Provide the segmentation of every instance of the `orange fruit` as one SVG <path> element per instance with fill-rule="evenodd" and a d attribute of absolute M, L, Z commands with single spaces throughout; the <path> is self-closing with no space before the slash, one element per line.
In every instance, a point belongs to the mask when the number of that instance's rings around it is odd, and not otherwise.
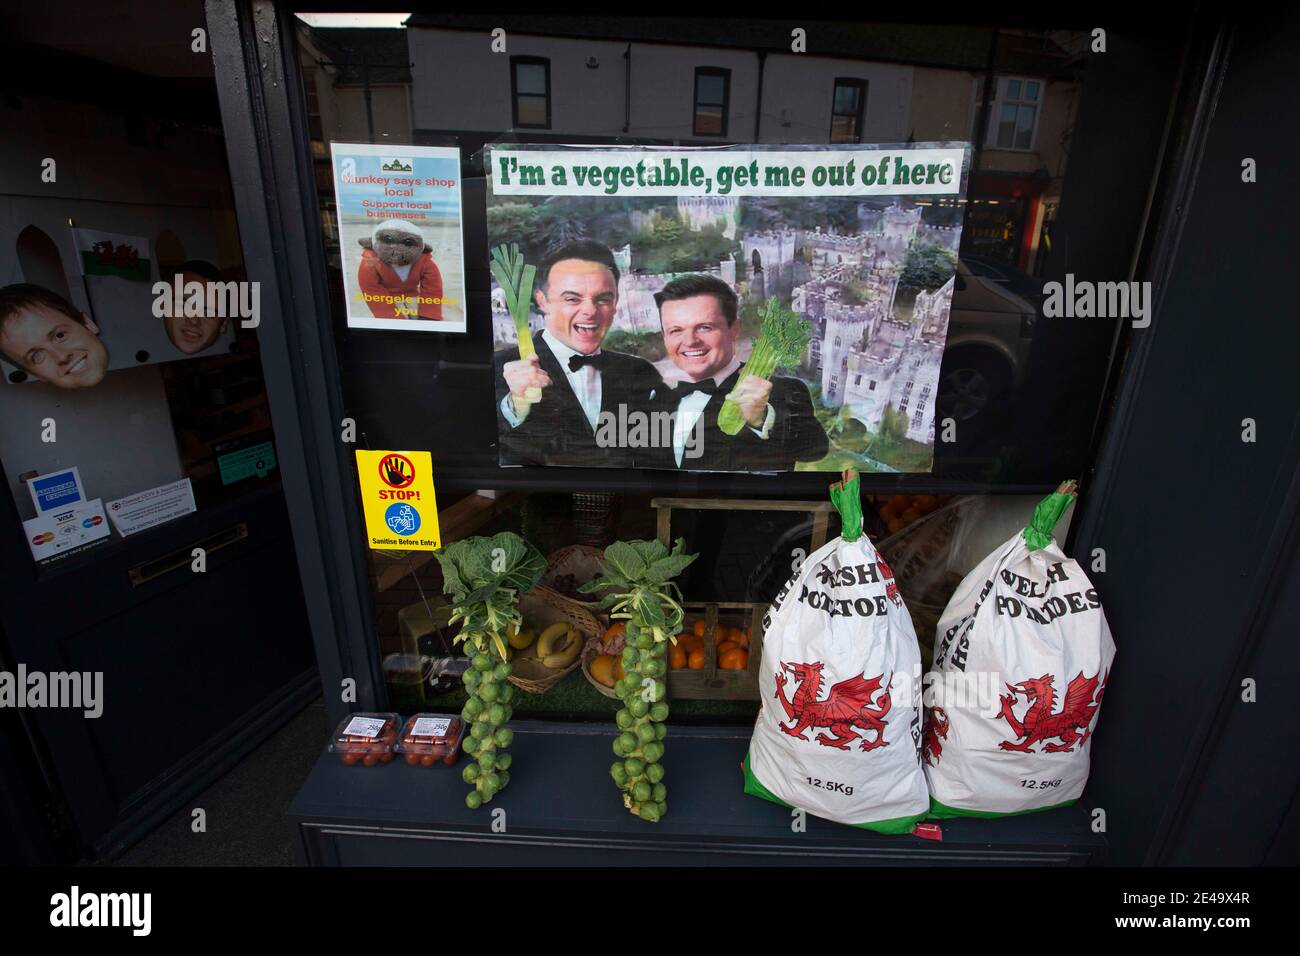
<path fill-rule="evenodd" d="M 731 650 L 739 649 L 740 645 L 734 641 L 729 640 L 721 643 L 717 646 L 717 653 L 720 660 L 722 655 Z"/>
<path fill-rule="evenodd" d="M 688 665 L 688 655 L 686 649 L 681 643 L 670 648 L 669 655 L 669 664 L 671 668 L 676 669 L 686 668 Z"/>
<path fill-rule="evenodd" d="M 742 649 L 737 648 L 727 651 L 719 656 L 719 668 L 726 670 L 745 670 L 748 666 L 748 652 Z"/>
<path fill-rule="evenodd" d="M 697 619 L 693 625 L 693 633 L 695 637 L 704 638 L 706 631 L 706 621 L 702 619 Z"/>
<path fill-rule="evenodd" d="M 928 513 L 936 509 L 939 505 L 937 496 L 931 495 L 919 495 L 915 499 L 912 506 L 923 513 Z"/>
<path fill-rule="evenodd" d="M 750 635 L 748 630 L 740 630 L 736 639 L 740 647 L 747 649 L 750 645 L 751 641 Z"/>
<path fill-rule="evenodd" d="M 912 508 L 910 508 L 903 512 L 900 519 L 904 525 L 910 524 L 922 517 L 921 513 Z"/>
<path fill-rule="evenodd" d="M 621 655 L 612 657 L 615 680 L 621 680 L 626 676 L 622 661 Z"/>
<path fill-rule="evenodd" d="M 888 521 L 887 524 L 888 531 L 892 534 L 898 532 L 904 525 L 902 518 L 893 518 Z"/>
<path fill-rule="evenodd" d="M 688 658 L 688 667 L 694 670 L 699 669 L 703 669 L 705 665 L 705 653 L 701 650 L 690 651 Z"/>
<path fill-rule="evenodd" d="M 626 622 L 620 621 L 611 625 L 604 633 L 604 641 L 609 642 L 621 635 L 626 631 Z"/>
<path fill-rule="evenodd" d="M 681 642 L 688 653 L 695 651 L 703 652 L 704 646 L 703 638 L 692 635 L 683 635 Z"/>
<path fill-rule="evenodd" d="M 592 659 L 589 668 L 592 677 L 606 687 L 612 687 L 615 681 L 615 658 L 611 655 L 599 655 Z"/>

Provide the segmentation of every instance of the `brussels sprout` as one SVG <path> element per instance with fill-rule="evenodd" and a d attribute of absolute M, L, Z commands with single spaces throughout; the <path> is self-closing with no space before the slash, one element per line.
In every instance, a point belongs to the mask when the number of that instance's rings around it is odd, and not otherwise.
<path fill-rule="evenodd" d="M 653 803 L 646 803 L 641 806 L 639 814 L 641 818 L 650 822 L 656 822 L 660 819 L 662 815 L 657 804 Z"/>
<path fill-rule="evenodd" d="M 637 740 L 642 744 L 653 742 L 656 738 L 654 725 L 648 722 L 637 725 L 635 732 Z"/>
<path fill-rule="evenodd" d="M 662 802 L 666 800 L 666 786 L 662 783 L 654 783 L 652 790 L 652 799 L 657 803 Z"/>
<path fill-rule="evenodd" d="M 647 662 L 642 665 L 642 675 L 649 677 L 658 677 L 662 676 L 666 669 L 664 662 L 659 660 L 653 660 Z"/>
<path fill-rule="evenodd" d="M 496 755 L 495 760 L 496 768 L 500 771 L 508 770 L 512 762 L 512 755 L 508 753 L 503 753 Z"/>
<path fill-rule="evenodd" d="M 500 686 L 498 690 L 498 701 L 504 704 L 510 704 L 515 694 L 515 689 L 513 685 L 507 683 Z"/>
<path fill-rule="evenodd" d="M 635 719 L 630 711 L 626 708 L 622 708 L 618 712 L 615 719 L 618 727 L 622 730 L 628 729 L 634 724 Z"/>
<path fill-rule="evenodd" d="M 612 765 L 610 770 L 611 776 L 617 785 L 623 787 L 627 781 L 627 774 L 622 762 L 617 762 Z"/>
<path fill-rule="evenodd" d="M 478 760 L 481 770 L 486 773 L 492 771 L 496 765 L 496 761 L 495 754 L 491 752 L 481 752 Z"/>
<path fill-rule="evenodd" d="M 500 774 L 493 772 L 489 772 L 481 778 L 484 790 L 488 790 L 495 791 L 500 789 L 502 785 Z"/>
<path fill-rule="evenodd" d="M 649 704 L 638 697 L 629 702 L 628 707 L 634 717 L 639 719 L 645 717 L 649 711 Z"/>
<path fill-rule="evenodd" d="M 489 704 L 497 702 L 501 695 L 501 688 L 494 684 L 488 683 L 484 683 L 479 692 L 483 700 Z"/>
<path fill-rule="evenodd" d="M 664 745 L 656 741 L 643 744 L 641 747 L 641 751 L 645 759 L 652 762 L 657 762 L 662 758 L 664 751 Z"/>
<path fill-rule="evenodd" d="M 665 772 L 663 766 L 656 762 L 649 762 L 645 768 L 645 774 L 648 780 L 653 784 L 657 784 L 663 780 Z"/>
<path fill-rule="evenodd" d="M 480 685 L 480 676 L 478 672 L 473 669 L 464 671 L 462 681 L 467 691 L 471 693 Z"/>
<path fill-rule="evenodd" d="M 494 669 L 494 677 L 499 681 L 505 681 L 511 676 L 512 670 L 511 663 L 503 661 L 497 664 Z"/>
<path fill-rule="evenodd" d="M 666 800 L 656 801 L 656 809 L 659 817 L 661 818 L 667 814 L 667 805 Z"/>
<path fill-rule="evenodd" d="M 654 726 L 655 735 L 656 735 L 655 739 L 661 741 L 665 739 L 668 729 L 666 724 L 662 723 L 655 723 Z"/>
<path fill-rule="evenodd" d="M 504 789 L 509 782 L 510 777 L 509 773 L 503 771 L 498 772 L 499 782 L 499 789 Z"/>
<path fill-rule="evenodd" d="M 666 699 L 666 684 L 661 680 L 655 680 L 654 685 L 654 689 L 652 702 L 659 702 Z"/>
<path fill-rule="evenodd" d="M 471 791 L 466 795 L 465 802 L 469 809 L 477 809 L 483 804 L 483 797 L 478 791 Z"/>
<path fill-rule="evenodd" d="M 620 736 L 613 741 L 612 748 L 615 755 L 621 757 L 626 757 L 629 751 L 624 746 Z"/>
<path fill-rule="evenodd" d="M 633 646 L 626 646 L 622 652 L 622 662 L 625 668 L 632 666 L 639 661 L 639 651 Z"/>
<path fill-rule="evenodd" d="M 652 648 L 638 651 L 639 662 L 648 662 L 654 660 L 657 656 L 657 650 Z"/>
<path fill-rule="evenodd" d="M 495 731 L 494 738 L 498 747 L 504 748 L 509 747 L 513 739 L 513 732 L 510 728 L 502 727 Z"/>
<path fill-rule="evenodd" d="M 624 762 L 624 767 L 629 776 L 635 777 L 641 774 L 645 766 L 645 762 L 639 758 L 633 757 L 629 757 Z"/>
<path fill-rule="evenodd" d="M 471 762 L 464 767 L 462 771 L 462 779 L 465 783 L 470 784 L 474 783 L 479 774 L 479 767 L 477 763 Z"/>
<path fill-rule="evenodd" d="M 634 643 L 637 648 L 643 650 L 649 650 L 655 646 L 655 641 L 652 633 L 648 632 L 643 632 L 639 634 Z"/>
<path fill-rule="evenodd" d="M 486 654 L 481 653 L 475 655 L 473 659 L 472 664 L 475 670 L 481 672 L 488 671 L 492 666 L 491 658 Z"/>
<path fill-rule="evenodd" d="M 637 802 L 642 803 L 650 800 L 653 792 L 652 786 L 647 781 L 641 781 L 634 786 L 633 791 L 634 798 Z"/>
<path fill-rule="evenodd" d="M 505 718 L 506 708 L 502 705 L 497 703 L 488 708 L 487 715 L 487 721 L 493 725 L 500 725 L 506 723 L 506 716 Z"/>
<path fill-rule="evenodd" d="M 503 709 L 503 715 L 501 720 L 495 723 L 501 724 L 508 723 L 512 718 L 513 714 L 513 710 L 511 706 L 503 703 L 502 705 Z"/>
<path fill-rule="evenodd" d="M 470 735 L 474 738 L 480 740 L 484 739 L 490 732 L 490 728 L 487 723 L 479 721 L 471 725 L 470 730 Z"/>
<path fill-rule="evenodd" d="M 617 739 L 625 753 L 631 753 L 638 747 L 639 743 L 637 736 L 631 732 L 623 732 Z"/>
<path fill-rule="evenodd" d="M 480 749 L 481 742 L 472 736 L 467 736 L 464 740 L 462 745 L 464 750 L 468 753 L 472 754 L 476 754 Z"/>
<path fill-rule="evenodd" d="M 649 712 L 652 719 L 657 722 L 662 722 L 666 720 L 669 715 L 669 706 L 664 700 L 653 704 L 650 708 Z"/>

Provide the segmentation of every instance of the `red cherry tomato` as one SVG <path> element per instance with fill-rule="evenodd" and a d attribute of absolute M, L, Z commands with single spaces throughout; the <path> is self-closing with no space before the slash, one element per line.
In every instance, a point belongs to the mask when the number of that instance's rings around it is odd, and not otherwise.
<path fill-rule="evenodd" d="M 355 765 L 360 759 L 358 754 L 350 752 L 346 752 L 342 754 L 342 760 L 345 765 Z"/>
<path fill-rule="evenodd" d="M 416 765 L 419 761 L 419 755 L 412 753 L 405 753 L 405 761 L 410 765 Z"/>
<path fill-rule="evenodd" d="M 369 767 L 375 766 L 378 762 L 378 757 L 372 753 L 367 753 L 362 760 L 363 765 Z"/>
<path fill-rule="evenodd" d="M 394 755 L 392 751 L 390 751 L 379 754 L 379 761 L 386 764 L 392 760 Z"/>
<path fill-rule="evenodd" d="M 435 757 L 431 754 L 424 754 L 420 759 L 420 765 L 423 767 L 429 767 L 433 765 L 435 761 Z"/>

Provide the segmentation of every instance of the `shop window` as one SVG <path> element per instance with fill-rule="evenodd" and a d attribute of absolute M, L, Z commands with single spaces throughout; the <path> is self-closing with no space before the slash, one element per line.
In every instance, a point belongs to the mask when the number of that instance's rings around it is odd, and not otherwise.
<path fill-rule="evenodd" d="M 834 85 L 830 134 L 829 143 L 862 143 L 863 116 L 866 97 L 866 82 L 861 80 L 841 78 L 836 78 Z"/>
<path fill-rule="evenodd" d="M 515 127 L 549 129 L 551 125 L 550 59 L 527 56 L 516 56 L 511 58 L 512 101 L 513 105 L 512 121 Z"/>
<path fill-rule="evenodd" d="M 699 136 L 726 136 L 730 86 L 730 70 L 710 67 L 700 67 L 695 70 L 693 134 Z"/>

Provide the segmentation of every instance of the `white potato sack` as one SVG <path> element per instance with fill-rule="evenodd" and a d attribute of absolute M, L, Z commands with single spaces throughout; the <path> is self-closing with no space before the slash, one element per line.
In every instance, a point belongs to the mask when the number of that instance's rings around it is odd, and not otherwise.
<path fill-rule="evenodd" d="M 1078 563 L 1064 555 L 1051 536 L 1051 530 L 1074 496 L 1074 483 L 1070 481 L 1036 506 L 1031 524 L 979 564 L 960 583 L 937 626 L 932 674 L 927 675 L 926 722 L 923 752 L 932 799 L 932 817 L 995 816 L 1047 809 L 1073 802 L 1081 795 L 1088 777 L 1091 740 L 1116 648 L 1096 590 Z"/>
<path fill-rule="evenodd" d="M 832 486 L 831 496 L 842 517 L 844 534 L 810 555 L 777 596 L 766 618 L 759 681 L 760 707 L 745 764 L 745 792 L 834 821 L 888 833 L 909 832 L 930 806 L 920 759 L 921 726 L 920 655 L 913 625 L 888 566 L 863 532 L 857 475 L 846 471 L 846 482 Z"/>

